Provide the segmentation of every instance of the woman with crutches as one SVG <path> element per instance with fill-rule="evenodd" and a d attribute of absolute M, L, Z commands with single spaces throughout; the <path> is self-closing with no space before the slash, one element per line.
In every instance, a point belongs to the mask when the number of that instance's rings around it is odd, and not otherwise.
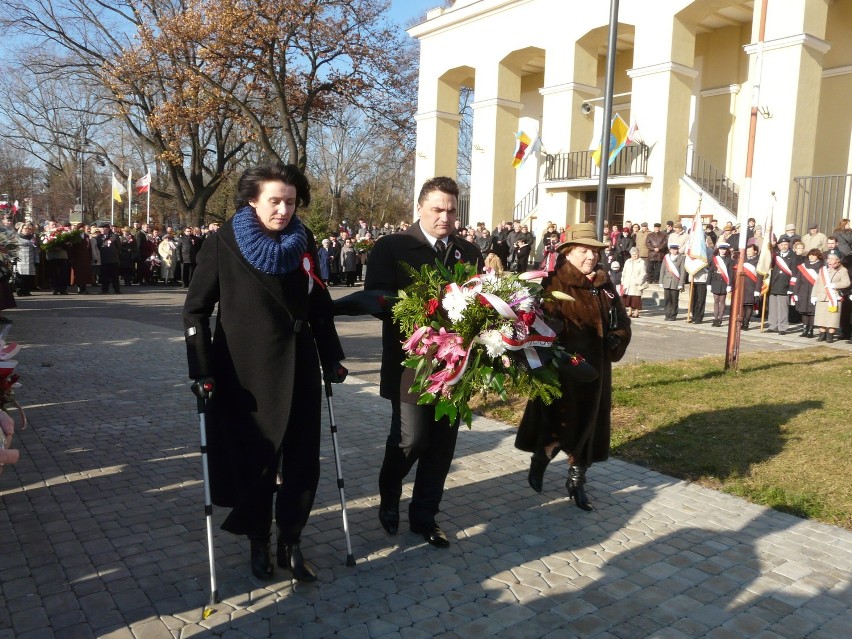
<path fill-rule="evenodd" d="M 322 397 L 321 367 L 326 380 L 342 382 L 347 370 L 338 363 L 344 356 L 334 324 L 332 301 L 318 273 L 317 248 L 313 235 L 296 215 L 296 209 L 310 202 L 310 186 L 298 167 L 279 163 L 252 167 L 241 176 L 237 189 L 235 215 L 203 243 L 183 311 L 190 377 L 199 382 L 212 382 L 214 390 L 207 401 L 206 422 L 211 495 L 213 504 L 233 508 L 221 528 L 250 538 L 252 574 L 263 580 L 273 577 L 270 543 L 273 508 L 277 527 L 277 563 L 299 581 L 314 581 L 317 575 L 300 550 L 301 534 L 310 514 L 318 486 Z M 215 332 L 211 335 L 209 318 L 218 304 Z"/>

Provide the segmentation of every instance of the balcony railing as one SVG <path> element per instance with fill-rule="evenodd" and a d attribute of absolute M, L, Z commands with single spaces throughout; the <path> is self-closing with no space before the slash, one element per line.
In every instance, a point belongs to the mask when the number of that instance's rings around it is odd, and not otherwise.
<path fill-rule="evenodd" d="M 600 174 L 600 168 L 594 163 L 591 150 L 551 155 L 545 155 L 545 180 L 554 181 L 597 178 Z M 647 170 L 649 147 L 644 144 L 626 146 L 618 155 L 609 167 L 608 175 L 615 176 L 647 175 Z"/>
<path fill-rule="evenodd" d="M 693 152 L 688 152 L 687 173 L 704 191 L 716 199 L 719 204 L 734 214 L 738 212 L 739 186 L 708 162 Z"/>

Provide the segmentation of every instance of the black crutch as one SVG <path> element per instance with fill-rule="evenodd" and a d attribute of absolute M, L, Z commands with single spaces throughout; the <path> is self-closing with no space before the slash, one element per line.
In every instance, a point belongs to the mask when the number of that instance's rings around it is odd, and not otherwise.
<path fill-rule="evenodd" d="M 343 526 L 346 540 L 347 554 L 346 565 L 353 568 L 356 564 L 352 549 L 348 524 L 347 512 L 344 491 L 344 483 L 337 441 L 337 428 L 335 420 L 333 407 L 331 383 L 327 378 L 324 383 L 330 422 L 330 425 L 337 477 L 337 482 L 342 510 Z"/>
<path fill-rule="evenodd" d="M 216 579 L 214 556 L 213 525 L 212 520 L 212 504 L 207 453 L 206 408 L 207 399 L 211 398 L 214 388 L 213 380 L 196 380 L 192 386 L 192 391 L 196 395 L 200 427 L 200 444 L 204 490 L 207 541 L 209 561 L 210 581 L 210 598 L 202 613 L 202 619 L 206 619 L 214 612 L 213 605 L 219 603 L 219 598 Z"/>

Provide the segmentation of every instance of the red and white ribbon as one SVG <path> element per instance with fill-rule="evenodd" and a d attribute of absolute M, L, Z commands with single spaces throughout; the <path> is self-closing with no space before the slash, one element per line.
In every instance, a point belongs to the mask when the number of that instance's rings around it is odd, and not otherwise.
<path fill-rule="evenodd" d="M 820 272 L 820 276 L 824 284 L 824 290 L 830 302 L 831 307 L 837 307 L 840 301 L 840 297 L 835 288 L 831 283 L 831 275 L 826 266 L 823 266 Z"/>
<path fill-rule="evenodd" d="M 681 275 L 679 269 L 675 266 L 673 261 L 670 255 L 665 255 L 664 261 L 666 268 L 673 277 L 680 280 Z"/>
<path fill-rule="evenodd" d="M 721 256 L 714 256 L 714 261 L 717 271 L 725 282 L 727 286 L 730 286 L 730 275 L 728 272 L 727 266 Z"/>
<path fill-rule="evenodd" d="M 757 271 L 755 265 L 746 262 L 743 266 L 744 270 L 744 274 L 750 278 L 754 283 L 757 283 L 758 279 Z"/>
<path fill-rule="evenodd" d="M 780 255 L 775 255 L 775 264 L 777 268 L 790 277 L 792 275 L 792 271 L 787 263 Z"/>

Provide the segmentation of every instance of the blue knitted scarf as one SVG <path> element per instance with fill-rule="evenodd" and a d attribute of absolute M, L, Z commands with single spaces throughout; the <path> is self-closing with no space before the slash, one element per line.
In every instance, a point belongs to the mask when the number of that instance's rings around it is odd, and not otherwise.
<path fill-rule="evenodd" d="M 294 271 L 299 267 L 307 246 L 307 237 L 303 224 L 295 214 L 276 240 L 265 233 L 253 207 L 245 206 L 237 211 L 232 220 L 232 224 L 239 249 L 247 261 L 258 270 L 266 274 L 280 275 Z"/>

